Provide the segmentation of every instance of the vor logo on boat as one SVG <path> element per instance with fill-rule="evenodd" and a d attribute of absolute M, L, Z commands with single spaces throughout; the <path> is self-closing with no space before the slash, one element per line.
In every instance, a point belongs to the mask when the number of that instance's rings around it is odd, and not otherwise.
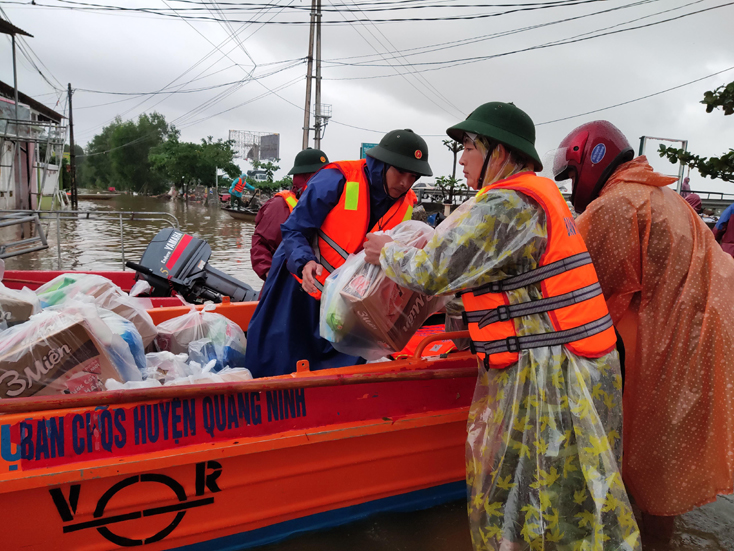
<path fill-rule="evenodd" d="M 216 493 L 221 491 L 216 482 L 222 472 L 222 466 L 219 462 L 212 460 L 195 464 L 195 496 L 200 499 L 189 499 L 181 483 L 166 474 L 148 473 L 128 477 L 114 484 L 97 500 L 93 515 L 93 520 L 74 522 L 81 493 L 81 484 L 70 485 L 67 499 L 61 487 L 51 488 L 49 492 L 64 525 L 63 534 L 89 529 L 95 529 L 107 540 L 121 547 L 139 546 L 160 541 L 172 533 L 181 522 L 189 509 L 214 504 L 214 497 L 203 497 L 208 489 L 210 493 Z M 111 515 L 106 514 L 107 509 L 116 509 L 115 503 L 110 504 L 118 493 L 139 483 L 156 483 L 168 488 L 174 493 L 170 500 L 177 502 L 171 505 L 153 507 L 137 511 Z M 133 538 L 120 534 L 121 528 L 112 529 L 115 524 L 137 519 L 157 516 L 168 515 L 169 523 L 161 529 L 146 538 Z M 150 491 L 144 492 L 139 495 L 151 495 Z M 176 513 L 172 518 L 169 513 Z"/>

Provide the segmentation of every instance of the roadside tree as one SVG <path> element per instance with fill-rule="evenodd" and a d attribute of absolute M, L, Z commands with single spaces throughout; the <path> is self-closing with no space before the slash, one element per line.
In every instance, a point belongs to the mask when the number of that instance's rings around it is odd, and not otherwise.
<path fill-rule="evenodd" d="M 678 149 L 661 145 L 659 149 L 660 156 L 666 158 L 673 163 L 679 162 L 683 165 L 698 170 L 703 177 L 707 176 L 713 179 L 719 178 L 725 181 L 734 181 L 734 149 L 729 148 L 729 152 L 717 157 L 703 157 Z M 723 85 L 712 91 L 705 92 L 704 98 L 700 103 L 706 105 L 706 112 L 710 113 L 716 109 L 722 108 L 725 117 L 734 113 L 734 81 L 727 85 Z"/>

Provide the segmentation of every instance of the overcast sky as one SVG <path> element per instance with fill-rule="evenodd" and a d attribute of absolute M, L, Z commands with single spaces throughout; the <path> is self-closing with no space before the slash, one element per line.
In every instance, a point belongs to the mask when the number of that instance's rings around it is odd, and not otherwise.
<path fill-rule="evenodd" d="M 599 118 L 610 120 L 624 132 L 636 150 L 642 135 L 689 140 L 689 149 L 703 156 L 719 155 L 734 147 L 734 117 L 717 112 L 708 115 L 699 102 L 704 92 L 734 80 L 734 2 L 723 0 L 526 0 L 449 1 L 323 0 L 324 9 L 342 8 L 338 13 L 325 13 L 322 34 L 322 103 L 332 104 L 333 116 L 321 145 L 332 160 L 358 158 L 360 142 L 377 142 L 386 130 L 410 127 L 428 140 L 430 162 L 436 175 L 451 174 L 452 156 L 441 143 L 446 128 L 466 117 L 476 106 L 489 101 L 511 101 L 528 113 L 537 124 L 537 148 L 542 157 L 576 126 Z M 35 36 L 25 40 L 43 64 L 40 70 L 60 89 L 70 82 L 77 91 L 74 96 L 75 138 L 83 146 L 117 115 L 133 119 L 143 112 L 158 111 L 181 129 L 183 140 L 193 141 L 208 136 L 227 139 L 229 129 L 280 133 L 282 176 L 289 169 L 302 140 L 308 25 L 279 25 L 272 22 L 308 21 L 308 0 L 273 0 L 268 10 L 216 10 L 212 2 L 160 0 L 87 0 L 98 5 L 157 9 L 174 17 L 135 12 L 81 10 L 79 3 L 55 0 L 20 0 L 0 3 L 10 22 Z M 66 103 L 21 54 L 17 75 L 20 90 L 62 113 Z M 615 105 L 681 85 L 730 68 L 726 72 L 659 95 L 597 113 L 548 124 L 543 123 Z M 0 38 L 0 80 L 13 85 L 10 37 Z M 92 93 L 81 90 L 140 93 L 168 89 L 195 90 L 230 83 L 239 83 L 190 93 L 126 96 Z M 734 191 L 732 185 L 707 179 L 691 174 L 693 189 Z M 450 19 L 464 16 L 497 14 L 531 4 L 565 5 L 472 19 Z M 677 171 L 654 153 L 649 156 L 657 169 L 669 173 Z M 396 18 L 444 18 L 440 21 L 376 22 Z M 230 23 L 197 21 L 189 16 L 228 19 Z M 574 43 L 542 48 L 537 46 L 571 39 Z M 229 1 L 247 9 L 254 5 Z M 391 9 L 372 12 L 381 4 Z M 239 40 L 228 39 L 234 30 Z"/>

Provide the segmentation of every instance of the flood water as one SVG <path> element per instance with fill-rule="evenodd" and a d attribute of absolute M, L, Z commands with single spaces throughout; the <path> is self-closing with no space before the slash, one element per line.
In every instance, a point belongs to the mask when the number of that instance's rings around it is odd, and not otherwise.
<path fill-rule="evenodd" d="M 249 253 L 254 224 L 232 219 L 214 200 L 211 204 L 177 201 L 168 201 L 142 196 L 120 195 L 110 200 L 79 200 L 79 210 L 92 211 L 107 211 L 160 212 L 172 215 L 177 219 L 183 231 L 208 242 L 213 252 L 209 262 L 214 267 L 259 289 L 263 284 L 251 268 Z M 122 270 L 122 255 L 119 219 L 99 220 L 61 220 L 61 270 Z M 49 249 L 6 259 L 6 270 L 58 270 L 56 222 L 43 223 L 48 239 Z M 152 238 L 162 229 L 170 226 L 164 222 L 142 222 L 125 220 L 123 224 L 125 259 L 137 262 Z M 11 238 L 19 239 L 20 231 L 18 226 L 1 230 L 0 241 L 6 242 Z"/>
<path fill-rule="evenodd" d="M 359 522 L 327 531 L 302 535 L 278 544 L 262 547 L 262 551 L 421 551 L 472 551 L 465 505 L 461 502 L 453 502 L 424 511 L 378 515 Z M 107 201 L 79 200 L 79 210 L 161 212 L 175 216 L 182 230 L 208 242 L 212 249 L 210 265 L 259 289 L 262 283 L 250 266 L 249 249 L 254 228 L 252 224 L 233 219 L 215 203 L 208 205 L 122 195 Z M 61 270 L 119 270 L 122 266 L 119 219 L 66 221 L 61 222 Z M 673 538 L 670 544 L 645 546 L 645 551 L 734 551 L 734 496 L 722 496 L 715 502 L 677 518 Z M 56 223 L 45 224 L 50 249 L 6 259 L 6 270 L 58 270 Z M 161 222 L 136 222 L 124 221 L 125 258 L 137 262 L 153 236 L 168 224 Z M 0 229 L 0 243 L 20 236 L 17 228 Z"/>

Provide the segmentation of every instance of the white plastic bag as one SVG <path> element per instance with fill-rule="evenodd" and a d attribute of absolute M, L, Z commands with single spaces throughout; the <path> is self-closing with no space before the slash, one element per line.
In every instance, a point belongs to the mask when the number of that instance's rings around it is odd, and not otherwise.
<path fill-rule="evenodd" d="M 95 306 L 76 303 L 72 309 L 51 308 L 33 316 L 27 321 L 0 333 L 0 399 L 5 398 L 48 395 L 62 393 L 83 393 L 104 390 L 103 381 L 112 378 L 121 382 L 143 379 L 127 345 L 120 336 L 114 334 L 98 315 Z"/>
<path fill-rule="evenodd" d="M 225 367 L 244 367 L 244 359 L 246 344 L 246 339 L 243 330 L 235 323 L 223 316 L 214 312 L 215 305 L 207 302 L 202 310 L 196 310 L 193 306 L 189 313 L 163 322 L 157 326 L 158 335 L 155 341 L 156 348 L 160 351 L 169 351 L 175 353 L 190 353 L 190 345 L 198 361 L 203 364 L 216 359 L 214 371 L 218 371 Z M 197 342 L 205 339 L 209 342 Z"/>
<path fill-rule="evenodd" d="M 110 280 L 96 274 L 74 273 L 69 272 L 61 275 L 40 287 L 35 291 L 43 307 L 63 304 L 70 299 L 80 295 L 91 297 L 98 306 L 112 311 L 133 323 L 140 334 L 145 348 L 152 342 L 156 335 L 155 325 L 146 310 L 135 300 L 130 297 Z"/>
<path fill-rule="evenodd" d="M 168 351 L 163 351 L 145 354 L 146 366 L 142 373 L 146 379 L 154 379 L 162 383 L 193 374 L 189 367 L 187 354 L 174 354 Z"/>
<path fill-rule="evenodd" d="M 444 297 L 431 297 L 402 288 L 385 276 L 380 267 L 365 263 L 363 251 L 349 257 L 342 266 L 327 278 L 321 300 L 320 319 L 320 335 L 331 342 L 334 348 L 343 353 L 362 357 L 368 360 L 374 360 L 401 350 L 429 316 L 443 307 L 450 298 Z M 419 221 L 406 221 L 385 233 L 401 244 L 422 248 L 433 234 L 433 228 Z"/>
<path fill-rule="evenodd" d="M 0 283 L 0 328 L 3 329 L 27 321 L 34 314 L 40 312 L 41 308 L 40 301 L 34 292 L 26 287 L 20 290 L 11 289 Z"/>

